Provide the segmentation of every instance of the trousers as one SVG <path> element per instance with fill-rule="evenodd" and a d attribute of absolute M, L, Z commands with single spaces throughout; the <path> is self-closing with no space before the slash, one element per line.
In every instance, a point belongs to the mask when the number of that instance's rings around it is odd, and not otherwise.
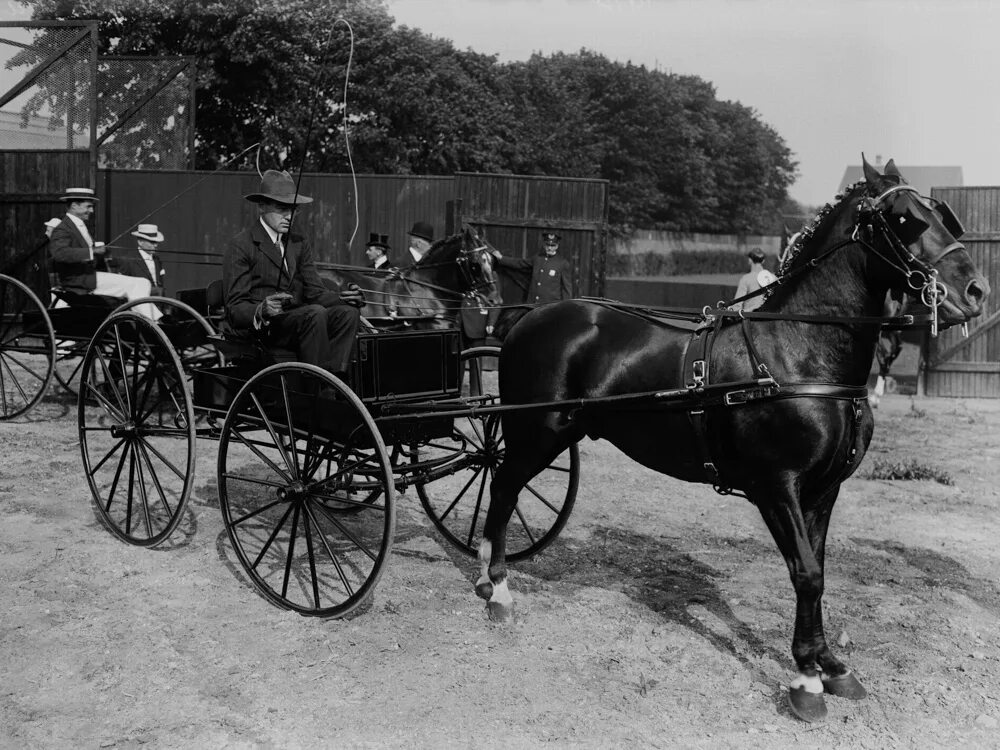
<path fill-rule="evenodd" d="M 113 273 L 102 272 L 98 271 L 96 275 L 96 287 L 93 291 L 94 294 L 116 297 L 124 297 L 129 301 L 151 296 L 151 282 L 144 278 Z M 154 321 L 158 320 L 163 314 L 152 304 L 145 304 L 134 307 L 135 311 Z"/>
<path fill-rule="evenodd" d="M 263 344 L 289 349 L 295 352 L 299 361 L 319 366 L 335 374 L 347 372 L 360 318 L 360 309 L 345 305 L 326 307 L 315 304 L 298 307 L 271 318 L 262 333 Z"/>

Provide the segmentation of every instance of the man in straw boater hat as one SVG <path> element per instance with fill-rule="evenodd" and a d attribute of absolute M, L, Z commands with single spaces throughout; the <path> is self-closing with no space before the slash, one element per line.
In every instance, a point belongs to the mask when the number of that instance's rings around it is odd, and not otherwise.
<path fill-rule="evenodd" d="M 312 202 L 312 198 L 299 194 L 289 172 L 269 170 L 263 174 L 259 190 L 243 197 L 257 206 L 259 218 L 229 242 L 223 259 L 223 281 L 227 322 L 238 332 L 256 337 L 262 344 L 294 350 L 300 361 L 320 366 L 339 376 L 346 374 L 360 317 L 359 308 L 365 304 L 364 295 L 356 285 L 349 285 L 338 292 L 327 289 L 319 276 L 311 247 L 301 235 L 290 233 L 293 214 L 298 207 Z"/>
<path fill-rule="evenodd" d="M 151 284 L 148 279 L 96 270 L 103 263 L 105 250 L 104 243 L 94 241 L 85 222 L 92 216 L 97 199 L 92 188 L 68 188 L 60 199 L 66 203 L 67 211 L 61 221 L 52 231 L 49 243 L 49 250 L 60 285 L 70 291 L 125 298 L 129 301 L 150 296 Z M 153 304 L 137 306 L 136 311 L 154 320 L 162 315 Z"/>
<path fill-rule="evenodd" d="M 115 257 L 118 272 L 129 275 L 148 279 L 151 284 L 153 295 L 162 296 L 165 278 L 165 271 L 156 253 L 160 243 L 164 241 L 165 237 L 155 224 L 139 224 L 131 234 L 136 239 L 137 249 L 124 249 L 120 252 L 116 252 Z"/>

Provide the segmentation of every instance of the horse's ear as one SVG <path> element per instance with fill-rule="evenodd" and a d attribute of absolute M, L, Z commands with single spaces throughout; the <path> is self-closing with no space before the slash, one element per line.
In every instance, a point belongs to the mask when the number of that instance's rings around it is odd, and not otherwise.
<path fill-rule="evenodd" d="M 864 176 L 866 181 L 870 187 L 877 187 L 880 181 L 881 175 L 873 166 L 869 164 L 862 153 L 862 167 Z"/>
<path fill-rule="evenodd" d="M 894 176 L 902 179 L 902 176 L 895 164 L 893 159 L 890 159 L 886 164 L 884 170 L 884 174 L 887 176 Z"/>

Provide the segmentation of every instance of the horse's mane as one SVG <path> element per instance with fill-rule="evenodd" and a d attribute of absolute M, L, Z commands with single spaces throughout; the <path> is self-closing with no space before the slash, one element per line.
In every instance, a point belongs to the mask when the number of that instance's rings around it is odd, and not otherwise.
<path fill-rule="evenodd" d="M 783 255 L 778 271 L 778 276 L 783 277 L 795 267 L 809 258 L 808 254 L 803 252 L 811 243 L 811 241 L 824 227 L 826 220 L 839 209 L 841 205 L 854 199 L 861 192 L 867 188 L 866 180 L 861 180 L 845 188 L 843 192 L 836 195 L 833 202 L 825 204 L 817 213 L 810 222 L 792 237 Z"/>
<path fill-rule="evenodd" d="M 464 235 L 460 232 L 455 234 L 447 236 L 433 243 L 417 265 L 418 269 L 420 264 L 426 264 L 450 261 L 455 253 L 456 247 L 460 250 L 463 246 L 461 242 Z"/>

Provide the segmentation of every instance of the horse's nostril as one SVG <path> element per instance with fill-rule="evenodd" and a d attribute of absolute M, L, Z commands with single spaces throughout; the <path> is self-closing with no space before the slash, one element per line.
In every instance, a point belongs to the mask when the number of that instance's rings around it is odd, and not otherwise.
<path fill-rule="evenodd" d="M 982 303 L 989 292 L 989 283 L 984 279 L 979 280 L 974 280 L 970 282 L 966 290 L 966 298 L 969 300 L 978 304 Z"/>

